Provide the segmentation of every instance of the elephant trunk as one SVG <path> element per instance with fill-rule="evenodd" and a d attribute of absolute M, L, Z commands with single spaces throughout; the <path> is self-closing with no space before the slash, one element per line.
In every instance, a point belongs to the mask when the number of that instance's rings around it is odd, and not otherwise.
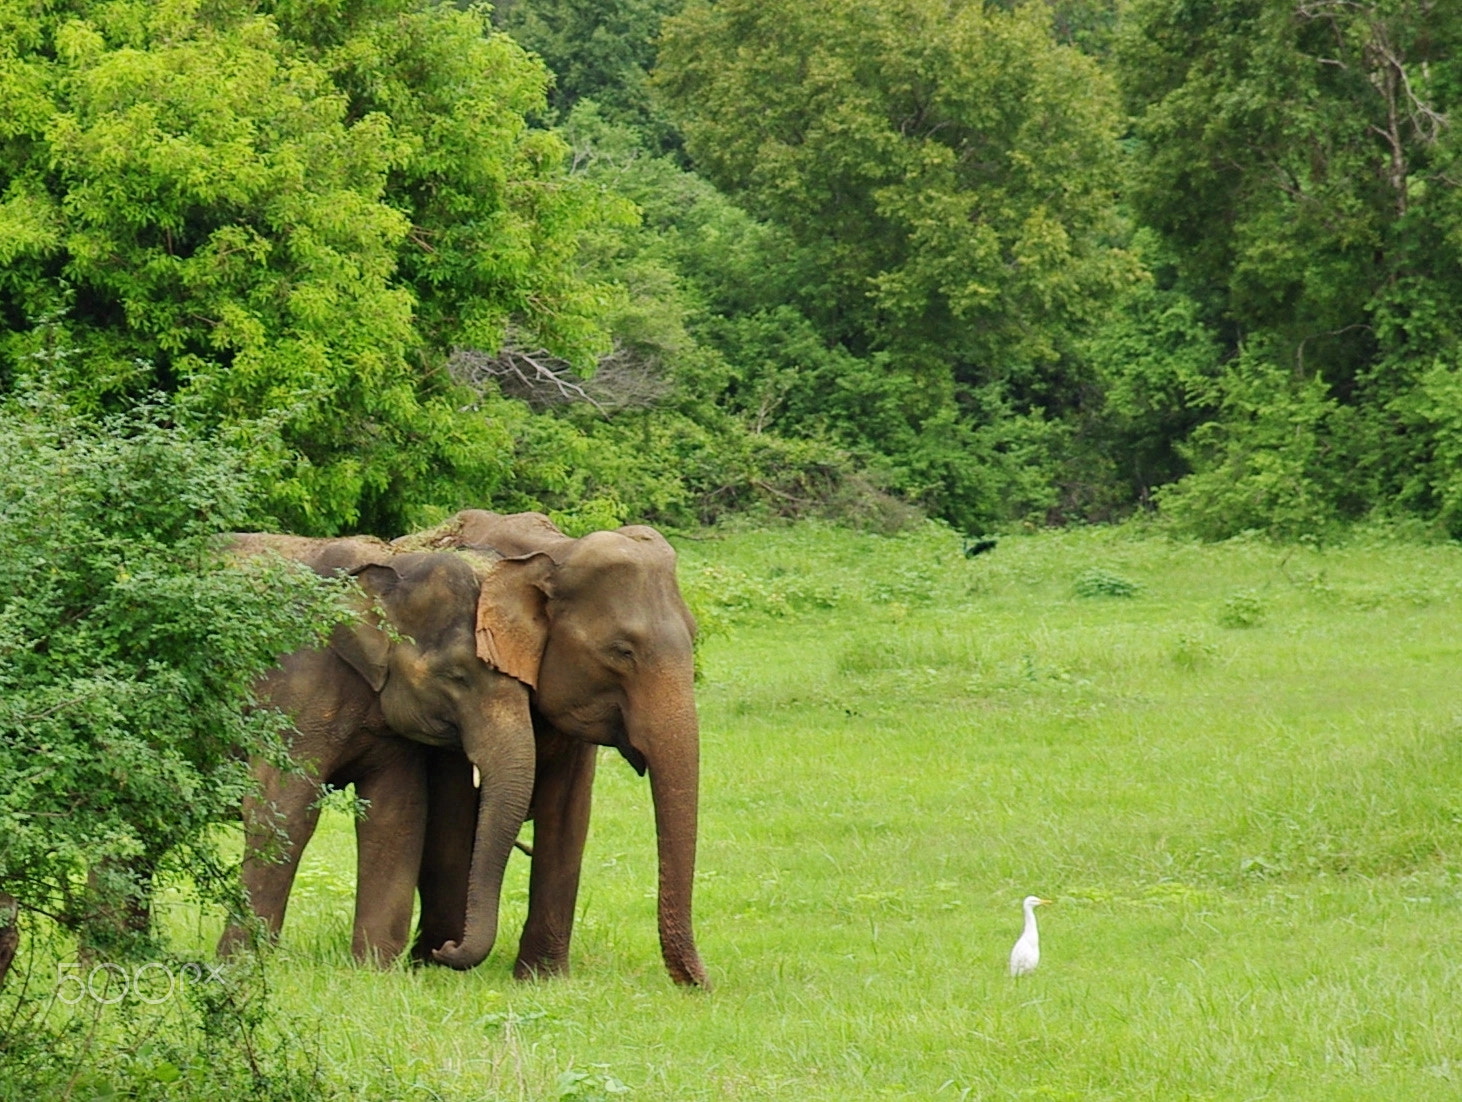
<path fill-rule="evenodd" d="M 532 792 L 535 765 L 533 736 L 525 705 L 521 722 L 506 728 L 489 726 L 488 731 L 477 739 L 464 736 L 464 748 L 481 775 L 478 810 L 470 867 L 464 932 L 461 942 L 448 942 L 431 953 L 435 960 L 461 970 L 473 968 L 485 959 L 495 943 L 501 889 L 507 861 L 527 814 Z"/>
<path fill-rule="evenodd" d="M 643 723 L 629 723 L 630 741 L 645 757 L 650 780 L 656 820 L 659 867 L 658 920 L 663 960 L 674 982 L 684 985 L 707 986 L 706 972 L 695 945 L 692 920 L 692 897 L 697 839 L 698 801 L 698 723 L 688 689 L 682 702 L 668 709 L 661 705 L 650 710 L 652 718 Z M 638 713 L 632 702 L 631 715 Z"/>

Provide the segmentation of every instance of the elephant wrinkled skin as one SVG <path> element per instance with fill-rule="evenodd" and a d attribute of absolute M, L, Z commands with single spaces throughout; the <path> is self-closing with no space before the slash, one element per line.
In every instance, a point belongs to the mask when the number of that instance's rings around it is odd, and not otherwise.
<path fill-rule="evenodd" d="M 698 812 L 698 723 L 693 696 L 695 623 L 677 587 L 674 550 L 655 529 L 636 525 L 570 539 L 539 513 L 506 515 L 468 509 L 435 530 L 394 541 L 398 548 L 461 548 L 514 561 L 551 560 L 550 570 L 519 576 L 521 602 L 533 610 L 518 622 L 546 628 L 547 640 L 531 695 L 537 772 L 530 813 L 535 825 L 528 915 L 515 968 L 518 978 L 565 972 L 589 816 L 597 745 L 615 746 L 640 774 L 649 773 L 655 812 L 659 861 L 659 934 L 665 966 L 676 983 L 706 985 L 706 972 L 693 940 L 692 903 Z M 455 939 L 466 907 L 460 874 L 434 866 L 430 853 L 421 880 L 423 921 L 417 956 L 428 942 Z M 433 837 L 462 834 L 469 783 L 458 782 L 433 793 L 429 829 Z M 511 626 L 492 624 L 490 610 L 483 616 L 497 646 L 506 653 L 517 646 Z"/>
<path fill-rule="evenodd" d="M 427 837 L 428 794 L 459 816 L 443 839 L 453 850 L 426 862 L 440 876 L 448 869 L 462 899 L 454 932 L 428 947 L 436 958 L 465 969 L 485 958 L 495 938 L 501 884 L 507 858 L 529 809 L 536 755 L 527 684 L 535 680 L 544 639 L 533 644 L 534 624 L 513 624 L 513 597 L 525 580 L 546 573 L 551 564 L 545 555 L 509 562 L 445 552 L 400 553 L 371 538 L 315 540 L 281 536 L 234 536 L 233 555 L 275 553 L 304 563 L 322 575 L 353 574 L 365 593 L 354 622 L 336 627 L 328 646 L 287 654 L 258 687 L 258 697 L 292 715 L 291 756 L 306 768 L 305 774 L 284 772 L 258 760 L 253 766 L 261 791 L 245 804 L 246 849 L 243 874 L 251 905 L 273 936 L 279 931 L 302 850 L 316 827 L 321 786 L 352 783 L 369 808 L 357 824 L 358 887 L 352 948 L 356 958 L 390 962 L 406 947 L 415 890 L 423 873 L 423 848 L 431 855 L 438 839 Z M 523 647 L 506 662 L 496 651 L 488 662 L 481 611 L 486 607 L 522 637 Z M 243 927 L 230 926 L 220 943 L 220 953 L 232 952 L 248 938 Z M 266 852 L 282 829 L 283 861 L 270 860 Z M 475 765 L 484 779 L 479 793 L 471 788 L 470 769 Z"/>

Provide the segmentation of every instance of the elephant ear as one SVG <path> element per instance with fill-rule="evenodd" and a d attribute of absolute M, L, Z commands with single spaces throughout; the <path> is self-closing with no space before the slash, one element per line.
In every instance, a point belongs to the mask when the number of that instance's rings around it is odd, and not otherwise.
<path fill-rule="evenodd" d="M 485 663 L 536 689 L 540 663 L 547 640 L 549 621 L 546 609 L 555 564 L 546 553 L 536 552 L 525 556 L 500 559 L 481 572 L 476 624 L 476 652 Z"/>
<path fill-rule="evenodd" d="M 376 605 L 393 592 L 401 579 L 395 569 L 387 565 L 370 563 L 347 572 L 357 579 L 365 595 L 364 599 L 356 599 L 357 617 L 351 624 L 338 624 L 332 633 L 330 648 L 365 680 L 375 692 L 381 692 L 387 680 L 391 639 L 379 625 L 380 618 Z"/>

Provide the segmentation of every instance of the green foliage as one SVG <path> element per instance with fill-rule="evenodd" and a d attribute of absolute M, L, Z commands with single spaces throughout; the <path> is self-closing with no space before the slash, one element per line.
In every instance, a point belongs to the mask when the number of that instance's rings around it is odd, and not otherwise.
<path fill-rule="evenodd" d="M 1193 474 L 1157 492 L 1163 511 L 1179 527 L 1207 539 L 1219 539 L 1254 529 L 1285 540 L 1322 534 L 1334 525 L 1338 511 L 1361 490 L 1355 479 L 1354 411 L 1339 405 L 1322 378 L 1296 378 L 1257 349 L 1247 351 L 1230 365 L 1218 383 L 1220 415 L 1195 429 L 1180 450 L 1193 468 Z"/>
<path fill-rule="evenodd" d="M 154 875 L 187 882 L 214 900 L 231 898 L 233 879 L 210 827 L 234 819 L 248 785 L 247 754 L 282 758 L 284 717 L 268 709 L 249 710 L 252 682 L 282 654 L 314 639 L 340 616 L 334 586 L 286 563 L 236 565 L 218 555 L 217 533 L 258 521 L 253 505 L 258 488 L 235 445 L 178 427 L 182 407 L 160 401 L 96 419 L 71 412 L 53 391 L 27 389 L 0 408 L 0 684 L 0 891 L 18 898 L 22 908 L 95 936 L 117 935 L 119 952 L 148 935 L 145 917 Z"/>
<path fill-rule="evenodd" d="M 582 1100 L 582 1102 L 608 1102 L 613 1098 L 629 1094 L 631 1089 L 607 1071 L 607 1065 L 597 1065 L 595 1071 L 591 1072 L 576 1068 L 570 1068 L 560 1074 L 555 1084 L 557 1098 Z"/>
<path fill-rule="evenodd" d="M 753 507 L 777 513 L 843 515 L 858 523 L 886 524 L 898 509 L 876 506 L 860 486 L 896 493 L 969 528 L 980 528 L 994 518 L 1043 513 L 1056 503 L 1050 455 L 1065 442 L 1065 431 L 1039 414 L 1022 413 L 990 386 L 968 396 L 961 409 L 948 385 L 934 392 L 887 351 L 856 355 L 820 328 L 811 311 L 796 301 L 813 278 L 813 256 L 775 222 L 757 220 L 672 159 L 647 152 L 637 135 L 608 123 L 595 105 L 580 102 L 565 126 L 581 172 L 637 202 L 644 214 L 639 228 L 597 236 L 590 254 L 600 274 L 627 287 L 628 302 L 612 324 L 630 362 L 661 382 L 665 393 L 651 413 L 578 424 L 598 441 L 622 441 L 634 450 L 639 471 L 663 466 L 681 487 L 662 499 L 672 520 L 689 508 L 703 521 Z"/>
<path fill-rule="evenodd" d="M 1052 12 L 1052 30 L 1058 41 L 1077 46 L 1085 52 L 1104 59 L 1110 54 L 1126 0 L 1046 0 Z M 1014 6 L 1007 0 L 1000 0 L 1002 6 Z"/>
<path fill-rule="evenodd" d="M 1042 514 L 1054 507 L 1067 430 L 1055 422 L 1082 399 L 1074 333 L 1091 319 L 1131 265 L 1112 245 L 1117 119 L 1104 77 L 1090 60 L 1051 41 L 1045 15 L 1033 5 L 1005 13 L 976 4 L 905 3 L 874 8 L 830 0 L 824 4 L 695 4 L 667 23 L 657 76 L 680 120 L 696 167 L 791 239 L 794 259 L 772 268 L 798 275 L 786 302 L 726 323 L 719 336 L 730 360 L 750 375 L 734 397 L 780 432 L 825 432 L 913 501 L 972 531 L 997 519 Z"/>
<path fill-rule="evenodd" d="M 1101 448 L 1111 457 L 1115 477 L 1125 483 L 1128 495 L 1138 501 L 1149 502 L 1155 489 L 1189 472 L 1180 447 L 1193 429 L 1218 414 L 1218 378 L 1221 374 L 1223 349 L 1212 327 L 1203 320 L 1201 306 L 1178 286 L 1172 258 L 1147 229 L 1136 233 L 1133 247 L 1152 274 L 1136 281 L 1119 296 L 1111 313 L 1094 326 L 1082 349 L 1103 399 L 1096 421 Z"/>
<path fill-rule="evenodd" d="M 1126 598 L 1135 597 L 1141 588 L 1139 584 L 1121 574 L 1100 568 L 1094 567 L 1084 571 L 1076 578 L 1073 588 L 1077 596 L 1087 598 L 1113 597 Z"/>
<path fill-rule="evenodd" d="M 1205 666 L 1218 656 L 1218 648 L 1200 635 L 1187 632 L 1178 633 L 1171 652 L 1172 663 L 1179 669 L 1192 672 Z"/>
<path fill-rule="evenodd" d="M 1120 36 L 1116 70 L 1137 123 L 1129 195 L 1138 217 L 1161 234 L 1203 325 L 1220 333 L 1230 365 L 1220 387 L 1223 410 L 1190 440 L 1191 486 L 1163 498 L 1193 530 L 1218 537 L 1248 526 L 1290 536 L 1370 511 L 1410 511 L 1460 532 L 1455 499 L 1459 454 L 1450 442 L 1458 399 L 1447 379 L 1462 328 L 1462 272 L 1454 244 L 1462 225 L 1456 113 L 1462 88 L 1462 10 L 1453 5 L 1225 0 L 1189 4 L 1135 0 Z"/>
<path fill-rule="evenodd" d="M 149 388 L 187 395 L 191 423 L 259 435 L 242 440 L 273 471 L 268 506 L 293 531 L 401 531 L 468 505 L 546 509 L 577 530 L 637 518 L 679 527 L 740 514 L 834 517 L 893 531 L 921 509 L 972 533 L 1015 522 L 1102 521 L 1158 502 L 1183 530 L 1219 539 L 1251 528 L 1285 539 L 1371 515 L 1410 515 L 1462 533 L 1462 331 L 1456 114 L 1462 17 L 1445 5 L 1272 0 L 815 3 L 516 0 L 488 8 L 417 0 L 159 6 L 135 0 L 0 1 L 0 394 L 19 387 L 45 355 L 51 377 L 80 411 L 116 410 Z M 514 355 L 550 366 L 538 380 L 512 374 Z"/>
<path fill-rule="evenodd" d="M 786 228 L 806 250 L 817 282 L 805 289 L 829 335 L 856 350 L 884 347 L 937 387 L 949 365 L 957 378 L 1036 385 L 1034 373 L 1058 359 L 1067 342 L 1061 329 L 1087 316 L 1123 268 L 1122 257 L 1100 241 L 1111 230 L 1118 122 L 1109 88 L 1091 60 L 1051 42 L 1045 14 L 1033 5 L 1005 13 L 977 4 L 946 5 L 915 0 L 873 7 L 827 2 L 695 5 L 667 23 L 658 74 L 684 125 L 689 152 L 710 178 Z"/>
<path fill-rule="evenodd" d="M 656 143 L 670 139 L 671 129 L 651 100 L 648 75 L 653 65 L 662 19 L 680 10 L 684 0 L 507 0 L 494 6 L 494 17 L 498 26 L 529 50 L 540 56 L 555 76 L 549 101 L 565 115 L 583 100 L 592 100 L 614 121 L 632 126 Z"/>
<path fill-rule="evenodd" d="M 247 1098 L 259 1102 L 306 1102 L 335 1096 L 322 1075 L 322 1055 L 315 1039 L 299 1029 L 297 1017 L 278 1008 L 259 957 L 218 966 L 162 951 L 145 964 L 126 967 L 112 963 L 91 967 L 66 960 L 63 982 L 39 968 L 12 987 L 0 1004 L 8 1011 L 0 1032 L 0 1052 L 6 1063 L 0 1078 L 0 1102 L 68 1097 L 138 1100 Z M 31 954 L 27 963 L 50 965 L 51 960 Z"/>
<path fill-rule="evenodd" d="M 781 515 L 837 514 L 859 523 L 884 524 L 900 510 L 890 499 L 879 501 L 873 478 L 855 476 L 859 462 L 872 464 L 878 455 L 846 421 L 834 387 L 841 368 L 859 366 L 847 353 L 826 347 L 802 313 L 787 304 L 789 273 L 779 270 L 777 258 L 789 241 L 776 227 L 754 220 L 705 181 L 667 157 L 646 149 L 642 136 L 607 119 L 596 103 L 580 101 L 564 125 L 579 170 L 588 181 L 633 200 L 642 210 L 640 224 L 588 234 L 584 258 L 596 275 L 626 290 L 609 317 L 618 350 L 586 384 L 608 415 L 589 417 L 582 406 L 565 414 L 586 441 L 576 469 L 596 495 L 614 494 L 637 514 L 673 524 L 712 522 L 732 513 L 752 511 Z"/>
<path fill-rule="evenodd" d="M 347 526 L 401 527 L 409 510 L 485 498 L 512 481 L 513 411 L 485 397 L 477 407 L 442 367 L 453 346 L 495 349 L 510 328 L 584 366 L 607 346 L 601 319 L 609 290 L 581 279 L 573 266 L 581 230 L 592 222 L 628 216 L 622 207 L 562 176 L 563 142 L 525 120 L 543 107 L 547 74 L 510 39 L 488 31 L 485 10 L 402 0 L 331 7 L 234 4 L 180 7 L 107 0 L 44 7 L 8 0 L 0 8 L 0 95 L 8 104 L 0 144 L 0 388 L 24 376 L 37 349 L 80 348 L 64 389 L 82 409 L 103 408 L 151 386 L 195 395 L 194 410 L 214 423 L 239 426 L 270 412 L 282 415 L 280 479 L 268 489 L 272 510 L 297 531 L 333 532 Z"/>
<path fill-rule="evenodd" d="M 1217 620 L 1221 626 L 1229 628 L 1247 628 L 1254 627 L 1262 623 L 1265 617 L 1265 603 L 1257 592 L 1245 589 L 1234 593 L 1224 598 Z"/>

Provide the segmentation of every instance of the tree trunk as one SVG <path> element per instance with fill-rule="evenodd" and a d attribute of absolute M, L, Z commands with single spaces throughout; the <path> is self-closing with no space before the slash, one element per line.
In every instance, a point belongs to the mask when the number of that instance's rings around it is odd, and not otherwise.
<path fill-rule="evenodd" d="M 15 898 L 0 891 L 0 990 L 4 987 L 6 977 L 18 948 L 19 940 L 19 930 L 16 924 L 18 916 L 18 906 Z"/>

